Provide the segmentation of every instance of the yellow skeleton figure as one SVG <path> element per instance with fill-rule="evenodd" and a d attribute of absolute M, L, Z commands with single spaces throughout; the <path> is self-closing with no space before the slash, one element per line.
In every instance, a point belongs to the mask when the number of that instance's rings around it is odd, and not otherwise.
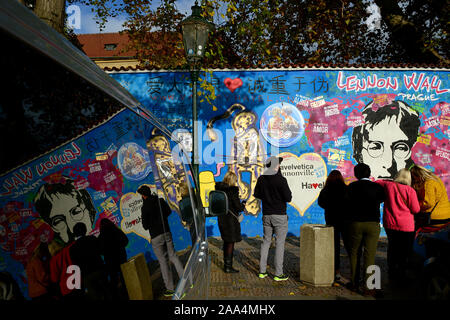
<path fill-rule="evenodd" d="M 170 145 L 168 140 L 165 136 L 159 135 L 155 135 L 148 141 L 147 145 L 148 149 L 152 151 L 154 159 L 154 163 L 157 169 L 158 178 L 161 184 L 161 187 L 170 206 L 174 210 L 179 211 L 178 201 L 181 197 L 179 194 L 179 184 L 183 182 L 186 179 L 182 164 L 175 164 L 172 157 Z"/>
<path fill-rule="evenodd" d="M 224 114 L 216 116 L 209 121 L 207 127 L 207 131 L 212 141 L 216 140 L 217 136 L 214 132 L 213 125 L 216 121 L 230 117 L 233 112 L 237 109 L 241 110 L 234 118 L 232 122 L 232 127 L 235 133 L 231 150 L 231 156 L 227 158 L 228 170 L 234 172 L 238 178 L 238 184 L 240 191 L 240 199 L 246 200 L 246 209 L 247 213 L 257 216 L 261 210 L 260 201 L 253 196 L 253 191 L 258 177 L 262 174 L 264 166 L 264 159 L 265 153 L 259 136 L 259 132 L 256 127 L 257 121 L 257 115 L 250 111 L 246 111 L 244 106 L 236 103 L 226 110 Z M 250 174 L 250 183 L 244 182 L 244 176 Z"/>
<path fill-rule="evenodd" d="M 257 115 L 249 111 L 245 111 L 245 107 L 239 103 L 235 103 L 222 114 L 211 119 L 208 123 L 207 130 L 211 140 L 215 141 L 218 138 L 213 129 L 214 121 L 228 118 L 237 109 L 241 110 L 234 118 L 231 124 L 235 133 L 231 150 L 231 155 L 226 162 L 229 166 L 228 170 L 234 172 L 238 178 L 239 194 L 240 199 L 247 201 L 245 208 L 248 213 L 256 216 L 261 210 L 260 201 L 253 196 L 253 191 L 255 187 L 258 177 L 262 174 L 264 166 L 264 157 L 265 153 L 259 137 L 259 133 L 256 124 L 258 119 Z M 244 182 L 244 176 L 250 174 L 250 183 Z"/>
<path fill-rule="evenodd" d="M 247 111 L 243 111 L 236 115 L 232 122 L 232 126 L 235 132 L 235 137 L 231 152 L 232 160 L 229 170 L 233 171 L 238 176 L 238 185 L 240 189 L 240 198 L 246 200 L 246 211 L 250 214 L 257 216 L 261 210 L 260 201 L 253 196 L 253 191 L 256 185 L 258 177 L 262 174 L 264 166 L 264 151 L 260 139 L 258 130 L 256 129 L 257 117 L 254 113 Z M 250 175 L 250 183 L 243 182 L 243 176 L 246 172 Z"/>

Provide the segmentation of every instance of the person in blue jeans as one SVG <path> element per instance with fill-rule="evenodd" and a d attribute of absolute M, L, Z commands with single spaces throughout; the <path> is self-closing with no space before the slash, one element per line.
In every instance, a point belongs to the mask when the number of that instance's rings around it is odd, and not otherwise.
<path fill-rule="evenodd" d="M 143 228 L 149 231 L 151 239 L 151 243 L 154 253 L 158 260 L 160 267 L 162 276 L 166 289 L 164 296 L 169 297 L 173 296 L 175 288 L 172 272 L 170 268 L 170 262 L 172 262 L 177 272 L 179 278 L 181 279 L 184 270 L 183 265 L 178 257 L 174 248 L 173 240 L 168 221 L 168 218 L 172 211 L 170 207 L 166 201 L 155 194 L 152 194 L 151 190 L 148 186 L 142 185 L 137 191 L 142 197 L 143 201 L 143 205 L 141 208 L 141 214 Z"/>
<path fill-rule="evenodd" d="M 272 156 L 267 160 L 266 165 L 267 169 L 258 179 L 255 187 L 254 196 L 262 201 L 263 217 L 263 226 L 264 234 L 263 241 L 260 252 L 260 269 L 259 278 L 264 278 L 268 276 L 267 271 L 267 260 L 268 254 L 273 234 L 276 238 L 275 263 L 275 272 L 274 281 L 285 281 L 289 277 L 283 273 L 283 268 L 285 241 L 288 230 L 288 217 L 286 211 L 287 205 L 285 204 L 292 200 L 292 193 L 288 185 L 286 178 L 282 176 L 280 167 L 283 157 L 276 157 Z"/>

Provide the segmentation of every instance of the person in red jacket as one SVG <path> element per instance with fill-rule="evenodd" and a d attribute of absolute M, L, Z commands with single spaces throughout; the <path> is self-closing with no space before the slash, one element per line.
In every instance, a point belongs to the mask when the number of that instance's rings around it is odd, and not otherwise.
<path fill-rule="evenodd" d="M 420 211 L 420 207 L 416 192 L 411 186 L 411 175 L 408 169 L 401 169 L 395 176 L 394 181 L 384 180 L 375 181 L 384 187 L 386 196 L 383 212 L 383 225 L 388 238 L 388 247 L 387 256 L 389 277 L 393 280 L 405 280 L 405 276 L 407 269 L 409 259 L 412 252 L 415 235 L 415 230 L 414 215 Z"/>
<path fill-rule="evenodd" d="M 67 283 L 69 278 L 74 273 L 68 273 L 68 267 L 73 265 L 72 260 L 70 254 L 70 248 L 73 244 L 73 242 L 68 245 L 64 248 L 58 241 L 54 240 L 49 244 L 49 250 L 52 256 L 50 260 L 50 280 L 53 284 L 57 285 L 59 289 L 59 293 L 60 297 L 64 300 L 69 300 L 78 299 L 82 297 L 83 293 L 80 289 L 69 287 Z"/>

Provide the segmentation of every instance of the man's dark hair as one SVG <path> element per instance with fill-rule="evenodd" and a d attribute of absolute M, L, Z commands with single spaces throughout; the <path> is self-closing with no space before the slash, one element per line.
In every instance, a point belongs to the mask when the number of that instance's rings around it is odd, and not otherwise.
<path fill-rule="evenodd" d="M 87 231 L 86 225 L 83 223 L 76 223 L 73 229 L 74 236 L 77 237 L 85 236 Z"/>
<path fill-rule="evenodd" d="M 355 177 L 359 180 L 365 178 L 369 178 L 371 174 L 371 170 L 369 166 L 368 165 L 363 163 L 358 163 L 354 168 L 354 173 Z"/>
<path fill-rule="evenodd" d="M 151 190 L 148 186 L 144 185 L 143 185 L 139 187 L 137 191 L 140 194 L 145 196 L 149 196 L 148 197 L 152 195 Z"/>

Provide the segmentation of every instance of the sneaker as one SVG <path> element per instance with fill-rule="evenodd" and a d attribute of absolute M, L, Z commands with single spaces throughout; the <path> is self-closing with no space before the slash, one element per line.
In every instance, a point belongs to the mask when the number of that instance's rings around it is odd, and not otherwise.
<path fill-rule="evenodd" d="M 258 277 L 261 279 L 262 279 L 268 276 L 268 273 L 259 273 Z"/>
<path fill-rule="evenodd" d="M 288 280 L 288 276 L 284 274 L 277 276 L 274 277 L 275 282 L 276 281 L 283 281 Z"/>
<path fill-rule="evenodd" d="M 164 292 L 164 296 L 166 297 L 170 297 L 174 295 L 174 291 L 172 290 L 167 290 Z"/>

